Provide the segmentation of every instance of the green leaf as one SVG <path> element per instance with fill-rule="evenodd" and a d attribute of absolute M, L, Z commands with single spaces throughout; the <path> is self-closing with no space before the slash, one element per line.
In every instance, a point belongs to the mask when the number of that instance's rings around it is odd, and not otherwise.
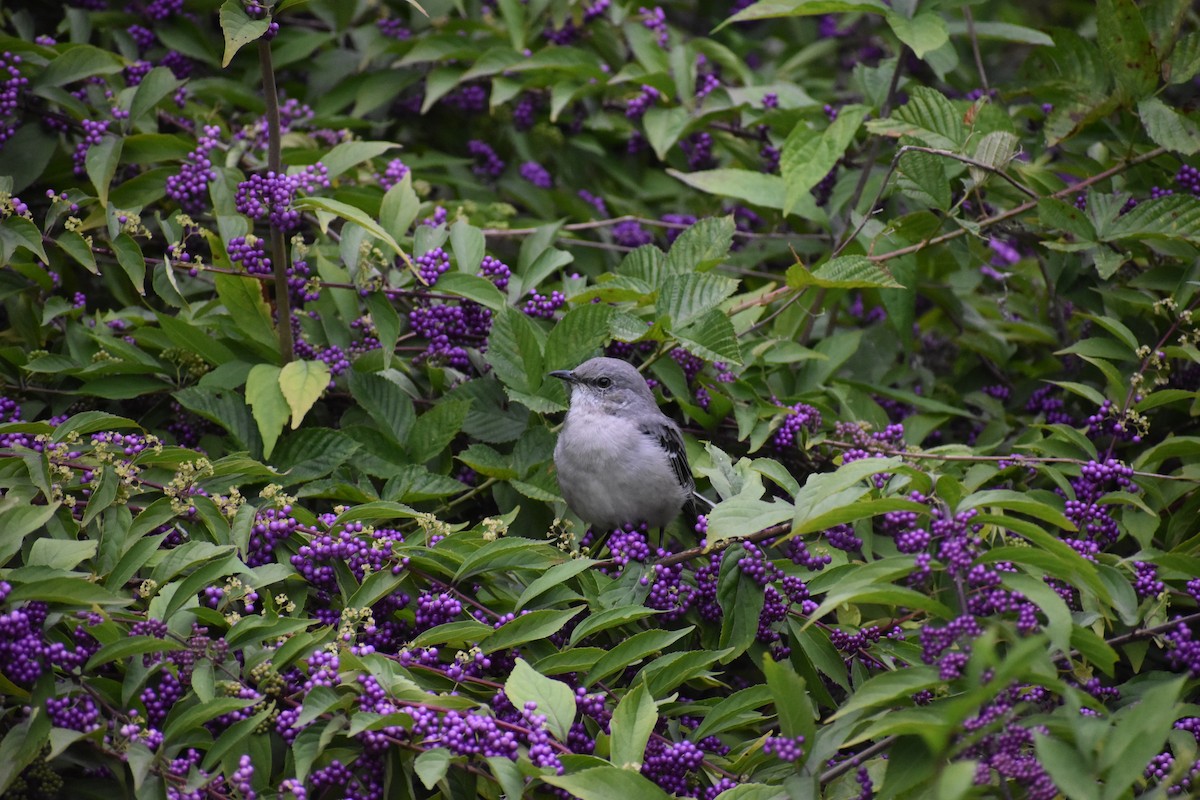
<path fill-rule="evenodd" d="M 533 394 L 542 383 L 543 371 L 542 345 L 531 321 L 528 317 L 515 309 L 507 307 L 496 315 L 490 337 L 487 358 L 496 375 L 506 387 L 522 392 Z"/>
<path fill-rule="evenodd" d="M 0 742 L 0 794 L 7 793 L 12 784 L 21 774 L 38 756 L 51 732 L 51 722 L 48 716 L 40 706 L 33 706 L 29 713 L 22 719 L 13 723 Z"/>
<path fill-rule="evenodd" d="M 452 295 L 473 301 L 493 311 L 499 311 L 507 306 L 507 300 L 491 281 L 477 275 L 458 272 L 449 272 L 439 277 L 436 286 L 437 292 Z"/>
<path fill-rule="evenodd" d="M 258 281 L 236 275 L 224 274 L 217 274 L 214 279 L 218 297 L 236 323 L 238 331 L 245 333 L 251 340 L 277 353 L 278 343 L 273 324 L 270 309 L 263 297 Z"/>
<path fill-rule="evenodd" d="M 60 570 L 72 570 L 82 562 L 95 556 L 97 551 L 98 542 L 94 540 L 77 541 L 46 538 L 35 540 L 30 550 L 26 566 L 40 566 Z"/>
<path fill-rule="evenodd" d="M 642 119 L 646 139 L 660 161 L 666 161 L 669 153 L 687 128 L 691 120 L 686 108 L 678 107 L 665 108 L 656 106 L 648 109 Z"/>
<path fill-rule="evenodd" d="M 177 704 L 169 714 L 163 729 L 164 738 L 168 741 L 173 741 L 185 734 L 189 734 L 204 723 L 219 716 L 254 704 L 256 700 L 231 697 L 217 697 L 206 703 L 201 703 L 187 707 Z"/>
<path fill-rule="evenodd" d="M 721 310 L 713 309 L 692 324 L 681 330 L 672 328 L 671 333 L 687 351 L 705 360 L 730 362 L 734 364 L 742 364 L 742 358 L 736 332 L 728 315 Z"/>
<path fill-rule="evenodd" d="M 975 19 L 972 26 L 975 36 L 980 39 L 1048 47 L 1052 47 L 1056 44 L 1052 37 L 1041 31 L 1012 23 Z M 965 21 L 951 19 L 946 22 L 949 33 L 953 36 L 962 36 L 970 34 Z"/>
<path fill-rule="evenodd" d="M 627 638 L 609 650 L 599 658 L 588 672 L 582 682 L 584 686 L 588 687 L 633 664 L 637 663 L 649 655 L 664 649 L 692 631 L 694 626 L 687 626 L 679 630 L 655 630 L 643 631 Z"/>
<path fill-rule="evenodd" d="M 251 369 L 246 380 L 246 402 L 250 407 L 263 442 L 263 456 L 269 458 L 288 418 L 289 407 L 280 385 L 281 369 L 272 365 L 258 364 Z"/>
<path fill-rule="evenodd" d="M 719 646 L 730 650 L 729 654 L 722 660 L 726 663 L 747 650 L 754 641 L 758 630 L 758 623 L 765 601 L 764 591 L 735 565 L 743 549 L 739 544 L 723 559 L 718 577 L 717 599 L 723 613 Z"/>
<path fill-rule="evenodd" d="M 415 412 L 412 400 L 397 383 L 380 373 L 364 373 L 351 370 L 349 377 L 349 386 L 352 394 L 357 402 L 371 417 L 387 437 L 400 444 L 406 441 L 415 419 Z"/>
<path fill-rule="evenodd" d="M 672 169 L 666 169 L 667 174 L 694 188 L 710 194 L 742 200 L 760 206 L 782 211 L 787 203 L 787 185 L 782 177 L 749 170 L 721 169 L 685 173 Z M 793 211 L 800 218 L 823 222 L 826 218 L 824 212 L 817 207 L 814 199 L 807 197 L 796 202 Z"/>
<path fill-rule="evenodd" d="M 357 140 L 339 143 L 320 158 L 320 162 L 326 167 L 329 179 L 340 176 L 352 167 L 381 155 L 389 150 L 399 148 L 397 143 L 382 141 L 366 141 Z"/>
<path fill-rule="evenodd" d="M 979 141 L 974 154 L 975 160 L 981 163 L 1002 171 L 1018 152 L 1020 141 L 1015 135 L 1007 131 L 993 131 L 984 135 Z M 983 185 L 992 174 L 980 168 L 972 166 L 969 170 L 972 178 L 977 185 Z"/>
<path fill-rule="evenodd" d="M 220 10 L 220 22 L 224 38 L 225 49 L 221 67 L 228 67 L 236 53 L 245 45 L 262 37 L 267 31 L 271 22 L 270 16 L 259 19 L 253 19 L 246 14 L 244 4 L 238 0 L 226 0 Z"/>
<path fill-rule="evenodd" d="M 89 671 L 105 664 L 126 659 L 132 656 L 153 653 L 162 653 L 186 649 L 184 644 L 168 639 L 161 639 L 150 636 L 131 636 L 106 643 L 90 657 L 85 667 Z"/>
<path fill-rule="evenodd" d="M 721 502 L 707 515 L 708 525 L 707 539 L 711 545 L 731 538 L 747 536 L 791 519 L 794 515 L 795 509 L 790 503 L 777 499 L 769 501 L 747 494 L 740 494 Z"/>
<path fill-rule="evenodd" d="M 13 252 L 18 248 L 23 248 L 37 256 L 45 263 L 50 261 L 43 246 L 41 233 L 33 222 L 23 217 L 13 215 L 0 222 L 0 241 L 4 243 L 3 261 L 9 261 Z"/>
<path fill-rule="evenodd" d="M 160 101 L 169 96 L 178 89 L 182 82 L 176 78 L 169 68 L 160 66 L 152 69 L 144 76 L 138 85 L 130 105 L 129 120 L 135 123 L 157 106 Z"/>
<path fill-rule="evenodd" d="M 885 268 L 865 256 L 860 255 L 840 256 L 824 263 L 810 271 L 802 264 L 798 263 L 791 266 L 786 272 L 788 285 L 795 288 L 814 286 L 825 288 L 904 288 Z"/>
<path fill-rule="evenodd" d="M 252 735 L 263 736 L 255 733 L 274 712 L 273 704 L 267 707 L 250 717 L 239 721 L 230 726 L 221 733 L 212 746 L 207 749 L 202 766 L 204 770 L 213 770 L 225 755 L 234 752 L 245 752 L 248 748 L 248 741 Z"/>
<path fill-rule="evenodd" d="M 959 503 L 958 510 L 964 510 L 988 506 L 1018 512 L 1049 523 L 1068 531 L 1076 531 L 1076 526 L 1058 510 L 1047 504 L 1031 498 L 1024 493 L 1010 490 L 987 490 L 970 494 Z"/>
<path fill-rule="evenodd" d="M 837 117 L 824 131 L 818 132 L 811 129 L 805 121 L 798 122 L 784 143 L 780 157 L 781 172 L 786 185 L 786 200 L 784 214 L 791 213 L 809 193 L 834 167 L 843 156 L 855 136 L 867 113 L 866 106 L 851 105 L 840 109 Z"/>
<path fill-rule="evenodd" d="M 1141 13 L 1134 0 L 1097 0 L 1097 38 L 1102 52 L 1109 66 L 1113 70 L 1118 85 L 1127 100 L 1139 100 L 1152 93 L 1158 81 L 1159 64 Z"/>
<path fill-rule="evenodd" d="M 702 218 L 681 232 L 672 245 L 662 265 L 665 273 L 686 274 L 705 271 L 718 264 L 727 257 L 731 247 L 735 226 L 732 216 Z M 629 270 L 623 261 L 621 270 L 628 274 Z"/>
<path fill-rule="evenodd" d="M 1098 777 L 1088 768 L 1090 759 L 1063 740 L 1050 735 L 1037 734 L 1035 738 L 1035 748 L 1038 758 L 1058 789 L 1070 800 L 1092 800 L 1100 796 L 1102 789 L 1098 782 Z"/>
<path fill-rule="evenodd" d="M 898 13 L 889 12 L 884 14 L 889 26 L 898 39 L 910 48 L 917 58 L 924 59 L 927 54 L 945 45 L 949 40 L 949 34 L 946 22 L 937 13 L 929 12 L 919 13 L 909 19 Z"/>
<path fill-rule="evenodd" d="M 120 159 L 123 142 L 121 137 L 106 134 L 99 143 L 91 145 L 88 149 L 85 159 L 85 171 L 96 190 L 100 205 L 107 207 L 109 188 L 116 171 Z"/>
<path fill-rule="evenodd" d="M 133 238 L 126 233 L 122 233 L 111 242 L 120 265 L 137 291 L 139 295 L 145 296 L 145 289 L 144 284 L 146 268 L 146 263 L 140 247 Z"/>
<path fill-rule="evenodd" d="M 133 603 L 133 598 L 115 594 L 104 588 L 81 579 L 56 577 L 44 580 L 37 580 L 15 585 L 9 596 L 9 603 L 16 603 L 29 600 L 37 600 L 77 607 L 88 607 L 92 605 L 109 606 L 125 606 Z"/>
<path fill-rule="evenodd" d="M 738 691 L 722 699 L 708 710 L 703 716 L 700 726 L 693 732 L 696 742 L 710 735 L 715 735 L 761 719 L 764 715 L 756 710 L 772 702 L 772 691 L 767 685 L 759 684 Z"/>
<path fill-rule="evenodd" d="M 1186 34 L 1178 39 L 1167 60 L 1163 65 L 1163 73 L 1167 83 L 1174 85 L 1185 83 L 1193 79 L 1200 70 L 1200 32 L 1193 31 Z"/>
<path fill-rule="evenodd" d="M 555 737 L 565 742 L 576 713 L 575 693 L 566 683 L 546 677 L 529 665 L 524 659 L 518 658 L 504 686 L 505 695 L 517 709 L 524 709 L 527 703 L 537 703 L 537 713 L 546 715 L 546 726 Z"/>
<path fill-rule="evenodd" d="M 599 632 L 630 623 L 659 613 L 640 604 L 630 604 L 607 609 L 589 614 L 583 618 L 571 633 L 569 644 L 574 646 L 583 641 L 588 637 Z"/>
<path fill-rule="evenodd" d="M 106 466 L 101 470 L 98 484 L 94 489 L 92 495 L 89 499 L 81 523 L 85 528 L 102 512 L 110 506 L 116 498 L 119 486 L 121 482 L 111 466 Z M 93 548 L 96 542 L 92 542 Z"/>
<path fill-rule="evenodd" d="M 86 240 L 76 231 L 64 231 L 57 236 L 55 240 L 58 245 L 65 253 L 94 274 L 100 274 L 94 255 Z"/>
<path fill-rule="evenodd" d="M 403 239 L 419 213 L 420 200 L 412 186 L 412 175 L 411 170 L 396 184 L 387 191 L 382 201 L 379 219 L 382 226 L 396 241 Z"/>
<path fill-rule="evenodd" d="M 385 243 L 396 254 L 404 258 L 408 258 L 393 236 L 361 209 L 344 202 L 328 198 L 310 196 L 298 199 L 292 205 L 297 210 L 312 210 L 327 213 L 360 226 L 373 236 Z"/>
<path fill-rule="evenodd" d="M 32 83 L 33 88 L 39 89 L 62 86 L 88 77 L 113 74 L 121 71 L 125 66 L 116 54 L 91 45 L 74 45 L 55 57 Z"/>
<path fill-rule="evenodd" d="M 441 452 L 461 431 L 470 408 L 470 401 L 458 398 L 444 398 L 415 420 L 407 439 L 408 450 L 415 463 L 425 463 Z"/>
<path fill-rule="evenodd" d="M 916 85 L 910 90 L 908 103 L 895 110 L 890 118 L 869 121 L 864 124 L 870 132 L 894 137 L 911 136 L 934 148 L 958 151 L 966 139 L 966 131 L 962 118 L 962 113 L 955 108 L 954 104 L 941 93 L 931 88 Z"/>
<path fill-rule="evenodd" d="M 517 600 L 514 611 L 519 612 L 530 602 L 550 589 L 564 585 L 569 579 L 589 569 L 597 562 L 593 559 L 585 558 L 576 558 L 555 565 L 544 572 L 528 585 Z"/>
<path fill-rule="evenodd" d="M 854 714 L 860 711 L 880 706 L 893 706 L 900 705 L 910 696 L 918 691 L 939 685 L 941 681 L 935 667 L 923 665 L 916 665 L 909 668 L 887 672 L 874 676 L 857 688 L 851 697 L 839 707 L 836 713 L 831 716 L 830 720 Z"/>
<path fill-rule="evenodd" d="M 437 784 L 445 778 L 451 762 L 451 752 L 445 748 L 433 748 L 420 753 L 413 762 L 413 769 L 427 790 L 433 790 Z"/>
<path fill-rule="evenodd" d="M 648 691 L 644 682 L 639 682 L 628 691 L 616 706 L 611 719 L 611 748 L 610 759 L 614 765 L 626 769 L 641 769 L 646 746 L 658 720 L 658 704 Z"/>
<path fill-rule="evenodd" d="M 573 618 L 579 614 L 579 608 L 543 609 L 528 612 L 503 625 L 487 638 L 480 642 L 481 649 L 486 653 L 490 653 L 524 644 L 531 641 L 540 641 L 558 632 Z"/>
<path fill-rule="evenodd" d="M 479 268 L 485 253 L 486 241 L 481 230 L 460 219 L 455 222 L 450 228 L 450 240 L 457 268 L 461 272 L 468 274 L 474 274 Z"/>
<path fill-rule="evenodd" d="M 658 311 L 670 315 L 672 328 L 683 328 L 712 311 L 737 290 L 739 282 L 734 279 L 711 273 L 689 272 L 667 275 L 659 294 Z"/>
<path fill-rule="evenodd" d="M 570 774 L 541 776 L 541 780 L 551 785 L 564 789 L 580 800 L 629 800 L 633 798 L 640 800 L 669 800 L 669 796 L 657 785 L 637 772 L 608 765 L 581 770 Z"/>
<path fill-rule="evenodd" d="M 371 320 L 375 327 L 381 350 L 387 357 L 394 352 L 401 327 L 400 318 L 389 297 L 383 292 L 372 292 L 366 296 L 365 301 L 371 316 Z"/>
<path fill-rule="evenodd" d="M 1200 199 L 1189 195 L 1177 194 L 1143 201 L 1113 222 L 1099 234 L 1102 241 L 1116 241 L 1127 238 L 1160 239 L 1174 239 L 1193 243 L 1200 242 Z"/>
<path fill-rule="evenodd" d="M 778 662 L 769 654 L 763 654 L 763 672 L 772 694 L 782 735 L 794 737 L 802 734 L 811 743 L 815 738 L 815 711 L 809 699 L 804 679 L 796 673 L 788 662 Z"/>
<path fill-rule="evenodd" d="M 1100 763 L 1106 780 L 1103 795 L 1104 800 L 1114 800 L 1123 796 L 1141 776 L 1146 764 L 1156 754 L 1160 752 L 1178 714 L 1176 710 L 1186 676 L 1179 676 L 1157 683 L 1144 691 L 1138 701 L 1122 708 L 1114 717 L 1110 740 L 1102 752 Z"/>
<path fill-rule="evenodd" d="M 898 164 L 898 170 L 902 177 L 911 182 L 917 191 L 908 188 L 904 181 L 899 184 L 908 193 L 922 199 L 920 192 L 927 198 L 930 205 L 944 211 L 948 209 L 952 201 L 951 184 L 947 179 L 945 167 L 940 157 L 924 151 L 910 150 L 903 153 Z"/>
<path fill-rule="evenodd" d="M 330 380 L 330 368 L 324 361 L 293 361 L 285 365 L 280 371 L 278 381 L 280 389 L 291 411 L 291 429 L 296 430 L 307 413 L 328 388 Z"/>
<path fill-rule="evenodd" d="M 1138 102 L 1138 114 L 1150 138 L 1156 143 L 1174 152 L 1186 155 L 1193 155 L 1200 151 L 1200 126 L 1190 118 L 1169 107 L 1157 97 L 1147 97 Z"/>
<path fill-rule="evenodd" d="M 729 24 L 784 17 L 864 12 L 884 14 L 891 10 L 882 0 L 760 0 L 760 1 L 736 13 L 716 28 L 717 31 Z"/>

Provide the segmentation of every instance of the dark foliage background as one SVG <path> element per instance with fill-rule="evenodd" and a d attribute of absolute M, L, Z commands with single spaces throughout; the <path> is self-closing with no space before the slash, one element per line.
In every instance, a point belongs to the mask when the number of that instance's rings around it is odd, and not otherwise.
<path fill-rule="evenodd" d="M 751 3 L 293 0 L 81 0 L 3 6 L 0 83 L 0 794 L 14 798 L 518 798 L 1103 798 L 1191 796 L 1200 777 L 1200 523 L 1198 248 L 1200 241 L 1200 26 L 1187 0 L 1020 3 L 948 0 L 767 0 Z M 551 455 L 566 396 L 546 375 L 602 352 L 634 361 L 687 433 L 690 461 L 716 510 L 653 535 L 630 525 L 599 545 L 563 507 Z"/>

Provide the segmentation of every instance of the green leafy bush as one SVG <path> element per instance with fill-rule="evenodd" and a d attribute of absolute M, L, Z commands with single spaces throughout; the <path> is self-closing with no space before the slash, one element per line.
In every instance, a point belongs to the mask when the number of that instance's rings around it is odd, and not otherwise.
<path fill-rule="evenodd" d="M 213 0 L 80 1 L 5 9 L 0 78 L 0 488 L 0 792 L 6 797 L 584 798 L 1153 797 L 1190 795 L 1199 779 L 1200 390 L 1200 163 L 1198 18 L 1185 0 L 1042 4 L 781 0 L 751 3 L 393 2 Z M 566 394 L 547 374 L 602 352 L 637 363 L 687 434 L 691 464 L 716 509 L 651 536 L 643 527 L 585 532 L 560 500 L 551 457 Z"/>

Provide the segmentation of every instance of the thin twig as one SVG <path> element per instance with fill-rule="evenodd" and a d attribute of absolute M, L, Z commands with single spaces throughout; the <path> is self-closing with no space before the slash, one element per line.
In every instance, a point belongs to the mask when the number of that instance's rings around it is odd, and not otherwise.
<path fill-rule="evenodd" d="M 953 159 L 996 175 L 1012 185 L 1027 196 L 1036 200 L 1041 198 L 1036 192 L 1022 184 L 998 167 L 944 149 L 915 145 L 903 145 L 897 150 L 896 161 L 906 152 L 922 152 L 942 157 Z"/>
<path fill-rule="evenodd" d="M 973 16 L 970 7 L 964 7 L 963 12 L 977 70 L 981 83 L 982 87 L 986 93 L 990 92 L 990 87 L 986 72 L 983 63 Z"/>

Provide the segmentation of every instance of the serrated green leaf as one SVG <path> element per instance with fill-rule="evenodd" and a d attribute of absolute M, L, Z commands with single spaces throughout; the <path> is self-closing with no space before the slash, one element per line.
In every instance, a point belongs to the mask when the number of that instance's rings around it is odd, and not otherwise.
<path fill-rule="evenodd" d="M 1157 82 L 1159 71 L 1159 63 L 1139 8 L 1133 0 L 1097 0 L 1097 40 L 1108 64 L 1113 70 L 1118 86 L 1128 100 L 1140 100 L 1152 92 Z"/>
<path fill-rule="evenodd" d="M 429 410 L 416 419 L 411 428 L 407 441 L 409 451 L 415 463 L 425 463 L 442 451 L 461 431 L 470 408 L 470 402 L 464 399 L 447 398 L 441 400 Z"/>
<path fill-rule="evenodd" d="M 799 263 L 792 265 L 787 272 L 788 285 L 798 289 L 807 286 L 816 286 L 826 288 L 904 288 L 891 273 L 865 256 L 853 255 L 839 257 L 826 262 L 811 270 Z"/>
<path fill-rule="evenodd" d="M 236 323 L 238 331 L 244 333 L 255 342 L 273 351 L 277 351 L 278 343 L 273 324 L 270 309 L 262 295 L 259 282 L 245 277 L 227 274 L 217 274 L 214 279 L 218 297 Z"/>
<path fill-rule="evenodd" d="M 889 118 L 865 122 L 868 130 L 874 133 L 896 137 L 911 136 L 932 147 L 950 150 L 957 152 L 967 137 L 962 115 L 942 93 L 928 87 L 916 86 L 911 90 L 908 103 L 895 110 Z"/>
<path fill-rule="evenodd" d="M 507 307 L 496 315 L 490 337 L 487 358 L 496 375 L 506 386 L 518 391 L 531 394 L 541 385 L 543 371 L 542 345 L 532 323 L 527 316 L 514 309 Z"/>
<path fill-rule="evenodd" d="M 309 410 L 329 387 L 330 373 L 328 363 L 317 361 L 293 361 L 285 365 L 280 371 L 278 379 L 279 387 L 291 412 L 291 429 L 296 430 Z"/>
<path fill-rule="evenodd" d="M 686 350 L 705 360 L 742 364 L 742 358 L 736 332 L 730 319 L 724 312 L 714 308 L 693 323 L 682 330 L 672 329 L 671 333 Z"/>
<path fill-rule="evenodd" d="M 733 216 L 703 218 L 681 232 L 675 240 L 662 263 L 662 267 L 667 274 L 689 274 L 706 270 L 720 263 L 729 253 L 735 228 Z M 625 274 L 631 274 L 637 270 L 623 262 L 622 267 Z M 642 255 L 653 259 L 653 251 L 648 251 Z M 658 281 L 650 281 L 654 286 Z"/>
<path fill-rule="evenodd" d="M 822 180 L 844 155 L 866 116 L 867 108 L 859 105 L 851 105 L 840 109 L 837 117 L 825 130 L 818 133 L 812 130 L 802 121 L 795 126 L 785 142 L 781 152 L 780 165 L 786 188 L 785 214 L 801 208 L 801 201 L 808 197 L 810 190 Z"/>
<path fill-rule="evenodd" d="M 1147 97 L 1138 102 L 1138 113 L 1147 133 L 1154 142 L 1174 152 L 1186 155 L 1193 155 L 1200 151 L 1200 126 L 1190 118 L 1169 107 L 1158 97 Z"/>

